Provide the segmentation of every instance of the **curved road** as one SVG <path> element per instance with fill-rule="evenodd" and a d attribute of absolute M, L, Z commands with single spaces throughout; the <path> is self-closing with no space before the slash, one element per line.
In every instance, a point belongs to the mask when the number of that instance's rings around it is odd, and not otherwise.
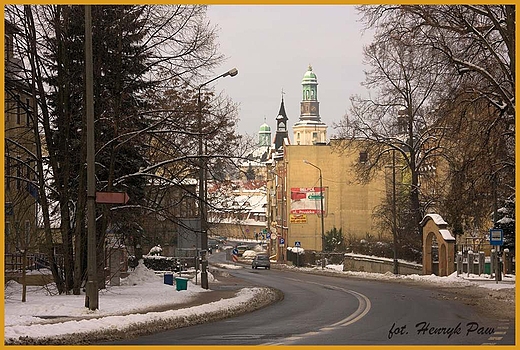
<path fill-rule="evenodd" d="M 231 274 L 253 285 L 263 285 L 279 289 L 285 294 L 283 300 L 261 310 L 221 321 L 173 330 L 118 342 L 112 344 L 150 344 L 173 345 L 189 344 L 234 345 L 298 345 L 303 344 L 340 345 L 363 344 L 367 345 L 426 344 L 514 344 L 514 326 L 504 322 L 482 318 L 470 307 L 454 301 L 436 299 L 434 291 L 397 283 L 390 283 L 276 270 L 254 270 L 247 268 L 236 270 L 226 270 Z M 500 332 L 500 342 L 495 336 L 494 332 Z"/>

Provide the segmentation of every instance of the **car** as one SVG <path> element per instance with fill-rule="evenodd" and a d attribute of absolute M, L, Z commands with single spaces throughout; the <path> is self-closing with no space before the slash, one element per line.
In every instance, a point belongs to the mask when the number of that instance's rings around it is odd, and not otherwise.
<path fill-rule="evenodd" d="M 211 249 L 215 250 L 219 248 L 219 245 L 217 240 L 213 239 L 208 239 L 208 248 Z"/>
<path fill-rule="evenodd" d="M 270 269 L 270 263 L 269 256 L 265 255 L 256 255 L 252 262 L 252 269 L 256 269 L 259 267 L 263 267 L 266 269 Z"/>
<path fill-rule="evenodd" d="M 238 245 L 236 248 L 238 252 L 238 256 L 242 256 L 242 255 L 245 251 L 249 249 L 250 248 L 246 245 Z"/>

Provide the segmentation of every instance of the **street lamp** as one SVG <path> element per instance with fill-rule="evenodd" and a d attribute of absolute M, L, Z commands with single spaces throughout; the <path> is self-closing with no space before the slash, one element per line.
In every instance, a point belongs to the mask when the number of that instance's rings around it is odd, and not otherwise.
<path fill-rule="evenodd" d="M 203 150 L 202 109 L 201 96 L 201 89 L 208 84 L 220 78 L 228 76 L 234 77 L 238 74 L 238 70 L 234 68 L 226 72 L 205 82 L 198 87 L 198 129 L 199 133 L 198 146 L 199 168 L 199 210 L 200 220 L 201 242 L 201 249 L 202 251 L 201 256 L 202 260 L 201 275 L 201 287 L 208 290 L 207 262 L 205 259 L 205 253 L 208 249 L 207 224 L 207 211 L 206 207 L 207 193 L 205 165 Z"/>
<path fill-rule="evenodd" d="M 319 170 L 320 191 L 320 199 L 321 219 L 321 228 L 322 248 L 322 252 L 326 251 L 325 250 L 325 244 L 324 223 L 324 216 L 323 195 L 322 173 L 321 168 L 311 163 L 306 160 L 303 160 L 304 163 L 312 166 Z"/>

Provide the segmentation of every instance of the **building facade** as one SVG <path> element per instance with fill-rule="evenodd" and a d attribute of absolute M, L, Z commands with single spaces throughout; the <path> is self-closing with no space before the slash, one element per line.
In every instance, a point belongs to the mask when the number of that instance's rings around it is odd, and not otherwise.
<path fill-rule="evenodd" d="M 35 100 L 21 72 L 21 63 L 14 53 L 14 37 L 19 34 L 19 29 L 5 20 L 4 47 L 5 82 L 4 97 L 4 130 L 5 144 L 4 165 L 5 173 L 4 177 L 5 213 L 4 240 L 6 253 L 16 253 L 22 250 L 34 252 L 38 250 L 39 243 L 37 235 L 37 210 L 38 190 L 35 172 L 36 160 L 34 156 L 36 152 L 34 120 L 33 119 L 36 114 L 36 105 Z"/>
<path fill-rule="evenodd" d="M 380 174 L 367 184 L 361 184 L 356 178 L 354 166 L 360 162 L 362 158 L 358 151 L 338 151 L 337 143 L 341 140 L 331 140 L 329 144 L 323 145 L 287 145 L 285 149 L 286 179 L 287 183 L 285 197 L 287 198 L 286 211 L 288 230 L 286 244 L 293 247 L 296 242 L 300 242 L 303 249 L 322 251 L 322 235 L 335 228 L 342 230 L 344 238 L 348 237 L 363 238 L 368 234 L 375 237 L 390 234 L 378 231 L 374 215 L 377 208 L 385 199 L 387 195 L 384 172 Z"/>

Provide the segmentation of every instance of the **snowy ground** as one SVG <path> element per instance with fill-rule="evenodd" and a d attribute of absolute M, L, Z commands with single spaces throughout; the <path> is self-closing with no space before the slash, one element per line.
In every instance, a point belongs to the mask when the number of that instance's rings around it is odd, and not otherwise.
<path fill-rule="evenodd" d="M 125 332 L 155 322 L 167 322 L 171 324 L 173 319 L 185 321 L 191 317 L 200 318 L 209 313 L 219 314 L 232 312 L 250 304 L 253 299 L 264 298 L 264 302 L 270 297 L 264 297 L 270 292 L 264 288 L 243 288 L 233 297 L 218 300 L 204 305 L 187 308 L 175 309 L 175 305 L 183 304 L 201 297 L 203 293 L 212 293 L 194 284 L 195 280 L 189 282 L 187 290 L 176 291 L 176 287 L 164 283 L 163 277 L 157 275 L 140 264 L 127 278 L 122 280 L 121 286 L 113 286 L 99 293 L 99 310 L 91 311 L 84 307 L 85 295 L 56 295 L 55 291 L 46 287 L 28 287 L 27 302 L 21 303 L 21 285 L 12 281 L 6 284 L 4 308 L 5 318 L 4 338 L 6 344 L 46 344 L 48 339 L 58 338 L 69 344 L 83 335 L 85 340 L 94 333 Z M 502 282 L 497 283 L 486 275 L 478 276 L 465 274 L 457 277 L 456 273 L 446 277 L 410 275 L 406 276 L 395 276 L 391 274 L 379 274 L 359 272 L 342 272 L 342 265 L 328 265 L 325 269 L 317 268 L 301 268 L 297 270 L 312 273 L 330 273 L 368 279 L 410 281 L 443 287 L 460 287 L 471 286 L 502 291 L 502 297 L 510 298 L 514 306 L 515 276 L 506 276 Z M 220 264 L 216 267 L 231 269 L 243 268 L 235 264 Z M 167 311 L 146 312 L 160 308 Z M 211 283 L 219 283 L 209 275 Z M 282 265 L 283 268 L 295 268 Z"/>

